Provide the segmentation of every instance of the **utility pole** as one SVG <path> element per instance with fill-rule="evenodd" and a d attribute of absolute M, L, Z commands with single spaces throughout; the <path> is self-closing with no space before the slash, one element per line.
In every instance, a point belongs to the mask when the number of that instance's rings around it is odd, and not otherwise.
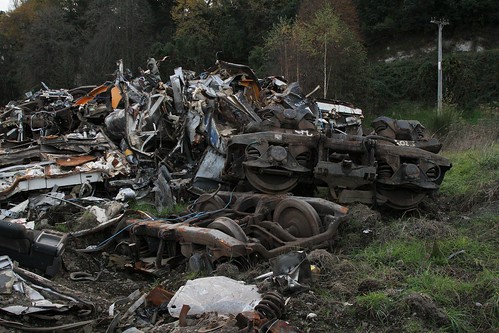
<path fill-rule="evenodd" d="M 327 83 L 327 34 L 325 31 L 324 36 L 324 57 L 323 59 L 324 83 L 323 98 L 326 98 L 327 94 L 327 88 L 328 90 Z"/>
<path fill-rule="evenodd" d="M 438 74 L 437 97 L 437 115 L 440 116 L 442 112 L 442 101 L 443 97 L 442 90 L 442 31 L 444 26 L 449 24 L 448 20 L 442 19 L 438 20 L 434 18 L 430 22 L 438 25 Z"/>

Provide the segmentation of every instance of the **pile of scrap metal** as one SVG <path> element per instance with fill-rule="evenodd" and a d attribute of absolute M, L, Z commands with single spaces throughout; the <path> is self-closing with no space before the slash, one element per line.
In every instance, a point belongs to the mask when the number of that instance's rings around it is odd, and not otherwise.
<path fill-rule="evenodd" d="M 0 256 L 0 293 L 5 296 L 0 299 L 0 326 L 15 332 L 60 332 L 64 331 L 81 332 L 190 332 L 215 331 L 221 329 L 234 332 L 303 332 L 284 320 L 287 302 L 277 290 L 263 292 L 254 284 L 249 285 L 224 276 L 214 276 L 189 280 L 175 292 L 169 291 L 159 284 L 144 290 L 136 289 L 131 294 L 115 295 L 110 299 L 103 299 L 62 285 L 19 267 L 7 256 Z M 292 267 L 294 271 L 278 277 L 306 281 L 312 282 L 296 272 L 296 263 L 292 261 L 290 266 L 278 265 L 282 268 Z M 301 260 L 299 265 L 301 270 L 310 269 L 309 260 Z"/>
<path fill-rule="evenodd" d="M 91 318 L 95 316 L 96 308 L 92 302 L 86 300 L 83 293 L 65 287 L 44 278 L 32 272 L 19 267 L 7 256 L 0 256 L 0 292 L 3 296 L 0 300 L 0 313 L 10 315 L 9 320 L 0 317 L 0 326 L 5 327 L 1 330 L 14 332 L 25 331 L 29 332 L 74 331 L 85 326 L 91 325 L 97 321 Z M 28 325 L 33 318 L 42 318 L 49 322 L 60 321 L 64 314 L 67 323 L 48 328 Z M 13 318 L 23 318 L 24 323 L 17 321 Z"/>
<path fill-rule="evenodd" d="M 0 111 L 0 203 L 3 209 L 1 218 L 8 220 L 13 203 L 23 202 L 32 191 L 63 194 L 56 201 L 89 197 L 113 198 L 129 200 L 153 195 L 158 212 L 178 201 L 190 202 L 200 195 L 189 214 L 169 220 L 125 220 L 136 248 L 137 259 L 155 254 L 153 269 L 163 268 L 162 258 L 181 255 L 190 259 L 193 267 L 208 267 L 220 257 L 244 256 L 254 252 L 269 258 L 295 247 L 313 247 L 328 244 L 348 209 L 323 199 L 309 198 L 317 186 L 327 187 L 333 200 L 345 203 L 357 201 L 403 209 L 415 207 L 428 195 L 437 191 L 445 173 L 452 166 L 447 159 L 437 155 L 441 145 L 435 140 L 424 136 L 424 127 L 418 122 L 380 117 L 373 122 L 374 132 L 368 135 L 362 133 L 362 111 L 347 103 L 310 97 L 315 91 L 305 96 L 297 83 L 289 83 L 279 77 L 268 77 L 260 81 L 248 66 L 219 61 L 212 68 L 200 74 L 177 68 L 167 84 L 162 82 L 158 68 L 160 62 L 150 58 L 145 72 L 134 79 L 118 60 L 114 81 L 98 86 L 81 87 L 71 90 L 52 90 L 47 87 L 23 100 L 10 103 Z M 305 197 L 289 196 L 289 192 Z"/>
<path fill-rule="evenodd" d="M 314 91 L 305 96 L 297 83 L 289 83 L 279 76 L 259 80 L 249 67 L 221 61 L 200 75 L 178 68 L 165 84 L 160 77 L 158 67 L 162 60 L 148 59 L 147 69 L 134 79 L 118 60 L 114 81 L 70 90 L 44 88 L 0 109 L 0 251 L 3 273 L 21 291 L 20 277 L 11 272 L 27 276 L 43 285 L 48 281 L 14 266 L 11 260 L 49 276 L 57 274 L 68 240 L 80 245 L 81 238 L 93 234 L 104 239 L 100 244 L 73 250 L 79 253 L 109 251 L 127 258 L 125 267 L 161 276 L 180 263 L 187 263 L 191 271 L 212 271 L 222 261 L 255 258 L 275 259 L 298 248 L 323 248 L 332 244 L 340 224 L 347 219 L 348 208 L 329 200 L 312 197 L 316 187 L 328 188 L 331 199 L 340 203 L 359 202 L 405 209 L 417 206 L 424 197 L 437 191 L 451 162 L 437 154 L 441 146 L 436 140 L 425 136 L 423 126 L 418 122 L 379 117 L 373 123 L 374 132 L 364 136 L 362 128 L 362 111 L 347 103 L 311 97 Z M 271 295 L 263 298 L 253 313 L 242 313 L 237 319 L 239 328 L 249 330 L 259 327 L 269 333 L 288 326 L 268 309 L 280 314 L 284 305 L 281 298 Z M 184 213 L 157 219 L 145 212 L 126 210 L 125 202 L 144 198 L 153 201 L 158 212 L 179 202 L 190 204 Z M 274 279 L 292 288 L 306 287 L 299 279 L 301 268 L 274 269 Z M 140 293 L 112 306 L 132 303 L 125 313 L 128 319 L 148 298 Z M 66 298 L 70 302 L 48 304 L 49 308 L 70 309 L 71 300 L 90 314 L 95 310 L 77 298 Z M 111 332 L 123 318 L 119 312 L 113 315 L 110 307 Z M 77 272 L 73 279 L 97 280 L 100 276 Z M 24 307 L 10 310 L 24 314 L 38 309 Z M 15 329 L 23 326 L 19 323 L 11 323 Z M 186 318 L 188 309 L 178 318 Z M 88 325 L 86 321 L 73 325 Z"/>
<path fill-rule="evenodd" d="M 404 209 L 416 206 L 426 194 L 436 191 L 450 165 L 449 161 L 435 154 L 440 146 L 435 140 L 424 138 L 421 124 L 411 121 L 397 121 L 384 117 L 375 119 L 375 134 L 363 136 L 361 127 L 362 111 L 345 103 L 311 98 L 302 93 L 298 83 L 288 83 L 281 78 L 273 77 L 259 80 L 249 67 L 220 61 L 210 70 L 199 75 L 177 68 L 166 85 L 161 81 L 156 60 L 150 58 L 147 71 L 142 71 L 141 76 L 132 79 L 119 60 L 114 82 L 108 82 L 89 91 L 91 87 L 81 87 L 70 91 L 45 89 L 20 102 L 10 102 L 1 113 L 0 188 L 0 201 L 20 191 L 66 186 L 103 182 L 110 188 L 129 187 L 136 190 L 149 186 L 165 194 L 173 190 L 176 196 L 186 195 L 186 188 L 196 193 L 212 191 L 220 185 L 230 191 L 238 184 L 249 184 L 252 188 L 265 193 L 285 193 L 305 187 L 328 186 L 334 199 L 344 202 L 359 201 L 367 203 L 385 204 Z M 158 178 L 155 171 L 163 165 L 163 171 Z M 152 180 L 159 178 L 155 185 Z"/>
<path fill-rule="evenodd" d="M 38 189 L 105 182 L 108 189 L 128 187 L 134 190 L 153 188 L 161 193 L 160 199 L 173 190 L 176 197 L 191 198 L 186 190 L 198 194 L 215 190 L 220 186 L 225 190 L 252 188 L 265 193 L 282 193 L 320 186 L 328 186 L 333 197 L 341 203 L 356 201 L 388 205 L 403 209 L 414 207 L 428 194 L 436 191 L 450 165 L 448 160 L 437 155 L 440 146 L 436 140 L 425 138 L 422 125 L 413 121 L 397 121 L 384 117 L 374 120 L 374 135 L 362 135 L 362 111 L 342 102 L 310 98 L 302 93 L 298 83 L 287 83 L 283 78 L 271 77 L 259 80 L 249 67 L 220 61 L 212 68 L 200 75 L 177 68 L 167 84 L 162 83 L 156 60 L 150 58 L 147 71 L 142 71 L 141 76 L 132 79 L 119 60 L 114 82 L 108 82 L 98 87 L 80 87 L 71 91 L 46 89 L 31 95 L 27 100 L 9 103 L 0 113 L 0 201 L 18 192 Z"/>

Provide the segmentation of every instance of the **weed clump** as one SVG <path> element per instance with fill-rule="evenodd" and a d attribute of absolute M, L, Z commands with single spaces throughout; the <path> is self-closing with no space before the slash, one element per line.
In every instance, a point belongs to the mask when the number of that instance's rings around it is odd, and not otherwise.
<path fill-rule="evenodd" d="M 377 292 L 372 292 L 365 295 L 357 296 L 356 301 L 360 311 L 366 314 L 371 318 L 384 324 L 388 322 L 390 314 L 394 309 L 395 302 L 386 293 L 375 291 Z"/>
<path fill-rule="evenodd" d="M 457 200 L 464 208 L 469 208 L 479 203 L 490 202 L 498 199 L 499 195 L 499 144 L 495 144 L 489 147 L 459 152 L 450 153 L 446 156 L 452 161 L 453 165 L 452 169 L 448 171 L 440 189 L 441 194 L 453 200 Z"/>
<path fill-rule="evenodd" d="M 406 306 L 408 311 L 413 314 L 424 320 L 428 320 L 434 323 L 438 326 L 442 326 L 449 325 L 450 321 L 445 311 L 437 305 L 429 295 L 423 293 L 415 292 L 411 292 L 402 299 L 401 303 Z"/>

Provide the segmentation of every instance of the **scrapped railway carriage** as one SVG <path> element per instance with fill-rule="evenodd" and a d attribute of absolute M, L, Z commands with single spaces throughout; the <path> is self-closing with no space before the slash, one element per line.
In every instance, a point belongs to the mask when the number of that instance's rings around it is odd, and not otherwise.
<path fill-rule="evenodd" d="M 127 201 L 148 198 L 159 212 L 180 202 L 190 202 L 198 197 L 187 214 L 158 219 L 142 214 L 143 219 L 129 218 L 131 210 L 117 217 L 105 214 L 108 221 L 91 230 L 73 231 L 72 236 L 77 237 L 117 224 L 114 236 L 96 247 L 81 250 L 91 252 L 100 251 L 115 239 L 119 239 L 117 247 L 134 256 L 134 268 L 158 274 L 188 259 L 192 271 L 211 270 L 219 261 L 256 256 L 270 258 L 298 249 L 325 248 L 333 242 L 339 226 L 346 218 L 348 209 L 340 204 L 358 202 L 404 210 L 414 208 L 428 195 L 437 191 L 451 163 L 437 154 L 442 146 L 436 139 L 426 137 L 423 126 L 417 121 L 380 117 L 372 122 L 373 133 L 365 135 L 362 123 L 363 111 L 343 101 L 313 98 L 314 91 L 304 94 L 297 82 L 288 82 L 276 76 L 259 79 L 248 66 L 219 61 L 207 71 L 198 75 L 178 67 L 165 83 L 161 78 L 157 67 L 163 60 L 148 59 L 147 69 L 137 77 L 131 77 L 119 59 L 113 82 L 67 90 L 43 89 L 0 109 L 0 219 L 18 220 L 31 212 L 38 218 L 45 216 L 45 210 L 65 203 L 87 210 L 83 203 L 106 206 L 101 201 Z M 43 233 L 33 238 L 31 232 L 4 223 L 6 250 L 24 263 L 53 273 L 66 238 Z M 315 197 L 317 188 L 325 188 L 329 200 Z M 33 199 L 30 192 L 38 192 Z"/>
<path fill-rule="evenodd" d="M 401 145 L 394 139 L 378 135 L 358 136 L 358 135 L 309 133 L 295 130 L 284 132 L 265 132 L 235 135 L 229 141 L 225 174 L 227 180 L 234 182 L 246 182 L 259 191 L 271 194 L 287 193 L 294 190 L 300 184 L 309 189 L 315 186 L 328 186 L 332 198 L 342 203 L 359 202 L 371 204 L 386 204 L 397 209 L 407 209 L 417 206 L 425 196 L 438 190 L 445 173 L 451 166 L 449 160 L 432 152 L 416 147 L 416 141 L 406 141 L 407 145 Z"/>
<path fill-rule="evenodd" d="M 277 76 L 258 79 L 248 66 L 219 61 L 209 71 L 199 75 L 177 68 L 167 84 L 162 82 L 157 67 L 162 60 L 148 59 L 151 69 L 133 80 L 126 76 L 123 62 L 119 60 L 114 82 L 68 90 L 51 90 L 46 87 L 25 100 L 9 103 L 0 115 L 0 201 L 20 192 L 52 188 L 55 177 L 61 186 L 84 186 L 94 189 L 96 183 L 104 183 L 107 189 L 126 187 L 142 191 L 146 188 L 156 193 L 157 207 L 163 207 L 162 198 L 192 199 L 193 195 L 212 192 L 220 187 L 225 190 L 254 190 L 269 194 L 292 193 L 311 196 L 316 186 L 328 187 L 332 199 L 341 203 L 358 202 L 380 205 L 385 204 L 397 209 L 412 209 L 428 194 L 435 193 L 451 163 L 437 154 L 441 147 L 437 140 L 425 137 L 424 128 L 419 122 L 380 117 L 372 122 L 373 134 L 363 135 L 362 111 L 345 102 L 312 98 L 313 92 L 305 95 L 297 82 L 289 83 Z"/>
<path fill-rule="evenodd" d="M 295 249 L 324 247 L 333 242 L 339 225 L 345 220 L 348 209 L 330 201 L 318 198 L 231 192 L 216 192 L 218 193 L 201 195 L 193 207 L 193 213 L 178 219 L 166 219 L 144 220 L 129 219 L 125 221 L 129 227 L 136 260 L 136 269 L 145 270 L 152 273 L 166 269 L 179 258 L 188 258 L 192 270 L 203 270 L 212 268 L 214 263 L 221 259 L 244 257 L 251 255 L 258 255 L 265 258 L 271 258 Z"/>
<path fill-rule="evenodd" d="M 437 191 L 446 171 L 452 167 L 449 160 L 437 154 L 442 146 L 437 139 L 426 137 L 424 127 L 416 120 L 396 120 L 386 117 L 379 117 L 372 122 L 373 133 L 364 136 L 361 124 L 362 111 L 345 102 L 321 99 L 314 100 L 304 95 L 296 82 L 283 86 L 263 108 L 255 112 L 262 121 L 246 125 L 243 132 L 232 136 L 228 139 L 225 165 L 221 178 L 232 185 L 238 184 L 240 190 L 254 190 L 270 194 L 294 193 L 312 196 L 316 187 L 328 187 L 332 199 L 341 203 L 359 202 L 378 205 L 387 205 L 396 209 L 409 209 L 415 207 L 428 195 Z"/>

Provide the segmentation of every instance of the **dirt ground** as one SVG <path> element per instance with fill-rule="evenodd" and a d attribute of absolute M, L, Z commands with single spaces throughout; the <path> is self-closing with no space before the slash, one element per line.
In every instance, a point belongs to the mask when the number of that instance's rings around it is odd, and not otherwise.
<path fill-rule="evenodd" d="M 1 312 L 0 320 L 21 323 L 25 326 L 11 325 L 7 328 L 0 326 L 0 332 L 42 331 L 111 332 L 110 327 L 114 327 L 114 332 L 251 332 L 237 328 L 235 319 L 206 314 L 201 316 L 189 316 L 185 327 L 180 327 L 177 319 L 170 316 L 165 304 L 155 304 L 149 294 L 153 289 L 174 293 L 188 280 L 211 275 L 222 275 L 251 284 L 256 284 L 262 293 L 273 290 L 281 291 L 286 300 L 285 311 L 281 319 L 292 325 L 280 332 L 347 332 L 440 331 L 453 330 L 453 319 L 431 295 L 414 291 L 409 293 L 405 280 L 412 273 L 404 262 L 397 262 L 378 271 L 372 271 L 376 265 L 363 257 L 364 249 L 375 242 L 382 244 L 398 237 L 401 233 L 415 238 L 440 239 L 457 233 L 454 221 L 456 215 L 451 206 L 443 200 L 438 204 L 429 199 L 419 210 L 404 213 L 378 212 L 362 205 L 351 206 L 351 219 L 340 227 L 339 235 L 331 248 L 307 251 L 309 263 L 313 266 L 312 279 L 305 282 L 306 287 L 299 291 L 287 291 L 270 280 L 255 280 L 256 276 L 272 271 L 271 263 L 257 258 L 245 258 L 222 263 L 210 274 L 189 272 L 187 262 L 182 262 L 176 267 L 160 276 L 150 275 L 133 270 L 131 257 L 118 251 L 119 245 L 94 253 L 81 253 L 74 250 L 100 242 L 105 235 L 94 235 L 84 238 L 70 240 L 63 257 L 63 268 L 51 281 L 57 285 L 64 286 L 95 306 L 94 311 L 85 313 L 78 306 L 66 312 L 14 317 Z M 460 216 L 471 216 L 486 210 L 495 214 L 499 213 L 496 204 L 488 205 L 467 212 L 459 212 Z M 394 304 L 373 301 L 366 302 L 366 297 L 379 294 L 398 301 Z M 127 312 L 140 295 L 147 295 L 146 299 L 135 311 Z M 70 277 L 76 272 L 82 272 L 95 281 L 85 280 L 76 281 Z M 80 326 L 69 329 L 63 328 L 70 323 L 84 323 Z M 14 302 L 12 298 L 3 298 L 2 304 Z M 114 314 L 110 316 L 109 307 L 115 302 Z M 127 301 L 120 301 L 135 292 L 135 297 Z M 118 312 L 122 319 L 113 324 Z M 398 220 L 397 225 L 387 220 Z M 467 274 L 466 270 L 455 274 Z"/>

